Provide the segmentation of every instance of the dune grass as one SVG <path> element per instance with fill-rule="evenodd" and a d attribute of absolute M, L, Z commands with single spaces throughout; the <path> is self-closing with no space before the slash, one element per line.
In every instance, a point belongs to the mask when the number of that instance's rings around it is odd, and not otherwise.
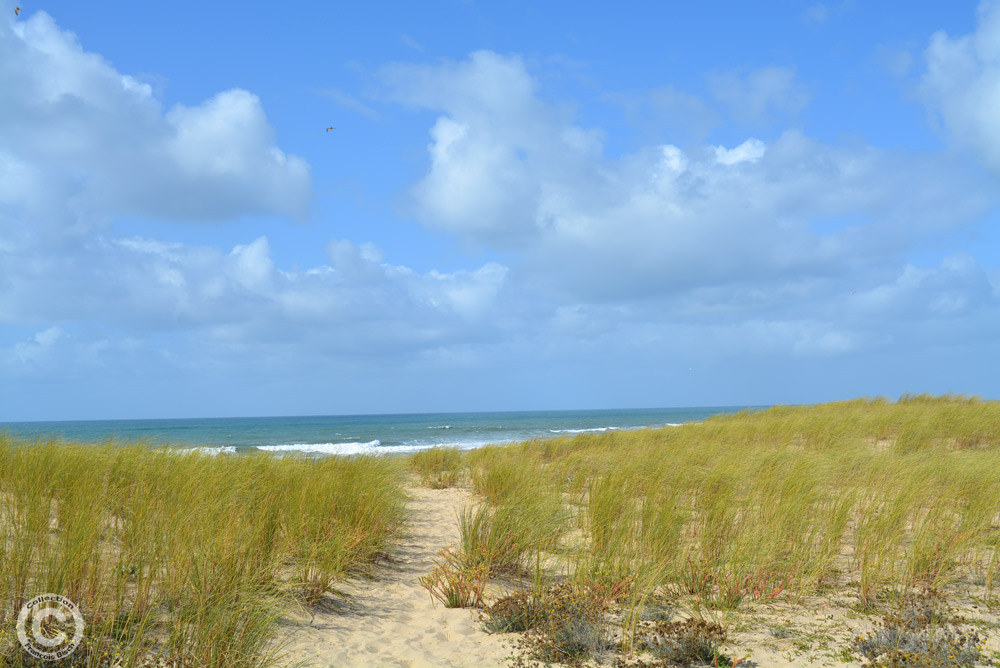
<path fill-rule="evenodd" d="M 407 467 L 419 475 L 422 484 L 433 489 L 441 489 L 456 486 L 459 482 L 463 467 L 462 455 L 461 451 L 455 448 L 443 447 L 436 447 L 416 452 L 407 458 Z"/>
<path fill-rule="evenodd" d="M 613 644 L 625 654 L 656 646 L 670 655 L 697 629 L 650 617 L 648 611 L 683 607 L 710 614 L 744 609 L 757 601 L 797 601 L 848 588 L 862 609 L 875 611 L 919 588 L 941 592 L 972 592 L 989 606 L 1000 606 L 1000 403 L 961 397 L 919 395 L 745 412 L 678 427 L 581 435 L 466 451 L 435 450 L 404 458 L 215 457 L 139 446 L 85 445 L 20 440 L 0 433 L 0 666 L 40 666 L 18 648 L 13 629 L 20 606 L 38 593 L 55 592 L 71 597 L 87 619 L 87 642 L 64 665 L 189 666 L 262 668 L 282 663 L 275 632 L 278 616 L 291 607 L 315 604 L 346 576 L 366 574 L 393 546 L 405 522 L 405 471 L 415 471 L 427 486 L 444 487 L 467 481 L 478 498 L 458 516 L 460 540 L 424 582 L 449 604 L 489 606 L 488 580 L 523 583 L 523 596 L 507 589 L 495 620 L 499 629 L 532 619 L 541 659 L 582 661 Z"/>
<path fill-rule="evenodd" d="M 863 608 L 875 609 L 888 596 L 898 596 L 919 587 L 952 591 L 978 588 L 994 606 L 1000 577 L 1000 403 L 959 396 L 904 395 L 900 400 L 866 399 L 802 407 L 784 406 L 711 418 L 703 423 L 649 430 L 609 432 L 480 449 L 462 455 L 474 489 L 487 507 L 503 508 L 504 499 L 513 499 L 521 511 L 520 523 L 506 522 L 507 536 L 490 534 L 489 544 L 520 543 L 518 523 L 537 526 L 557 497 L 566 511 L 551 530 L 565 539 L 545 545 L 575 588 L 606 600 L 615 596 L 621 606 L 621 642 L 632 650 L 644 605 L 654 594 L 676 596 L 701 609 L 729 611 L 754 601 L 791 600 L 821 594 L 832 584 L 850 587 Z M 466 515 L 464 525 L 473 525 L 478 515 Z"/>
<path fill-rule="evenodd" d="M 36 665 L 15 640 L 14 624 L 21 605 L 38 593 L 55 592 L 68 596 L 79 607 L 87 622 L 86 642 L 62 666 L 146 666 L 163 659 L 175 666 L 248 667 L 276 665 L 280 648 L 274 641 L 276 618 L 291 607 L 315 603 L 337 580 L 366 570 L 393 545 L 404 523 L 405 499 L 398 464 L 375 458 L 219 457 L 138 446 L 90 445 L 24 441 L 0 434 L 0 652 L 0 666 Z"/>

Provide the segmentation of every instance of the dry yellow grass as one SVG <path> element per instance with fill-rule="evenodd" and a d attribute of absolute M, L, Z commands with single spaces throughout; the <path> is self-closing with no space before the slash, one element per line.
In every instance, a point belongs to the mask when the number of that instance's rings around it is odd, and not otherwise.
<path fill-rule="evenodd" d="M 405 520 L 404 493 L 397 463 L 373 458 L 327 459 L 264 456 L 217 457 L 132 446 L 27 442 L 0 435 L 0 666 L 34 665 L 15 640 L 14 623 L 22 604 L 37 594 L 55 592 L 72 598 L 87 619 L 87 641 L 71 655 L 73 666 L 150 665 L 156 658 L 169 659 L 177 666 L 270 666 L 279 662 L 273 624 L 287 606 L 313 603 L 338 580 L 371 566 L 379 556 L 391 550 Z"/>
<path fill-rule="evenodd" d="M 507 523 L 510 536 L 538 523 L 556 498 L 573 512 L 567 519 L 577 536 L 550 548 L 561 559 L 559 570 L 583 590 L 628 592 L 620 601 L 626 645 L 649 596 L 666 593 L 699 610 L 734 611 L 753 601 L 794 603 L 826 593 L 832 584 L 850 589 L 862 608 L 873 609 L 886 599 L 920 587 L 980 597 L 988 605 L 997 605 L 1000 525 L 1000 403 L 956 396 L 934 397 L 923 395 L 898 400 L 865 399 L 812 406 L 787 406 L 716 417 L 702 423 L 652 430 L 591 434 L 482 449 L 463 455 L 475 490 L 491 504 L 514 497 L 521 512 Z"/>

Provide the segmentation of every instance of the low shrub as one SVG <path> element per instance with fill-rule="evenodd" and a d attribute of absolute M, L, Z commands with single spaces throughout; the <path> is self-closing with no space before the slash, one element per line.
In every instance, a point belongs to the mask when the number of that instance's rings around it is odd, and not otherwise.
<path fill-rule="evenodd" d="M 604 652 L 613 646 L 607 623 L 604 616 L 605 609 L 604 602 L 593 597 L 588 593 L 564 583 L 552 586 L 541 601 L 537 625 L 526 633 L 523 647 L 531 657 L 538 661 L 577 665 Z"/>
<path fill-rule="evenodd" d="M 874 668 L 962 668 L 980 665 L 985 661 L 981 653 L 983 639 L 977 632 L 963 631 L 950 627 L 935 630 L 928 628 L 916 629 L 882 623 L 873 630 L 855 639 L 853 647 L 854 651 L 869 659 Z M 990 661 L 984 665 L 993 665 Z"/>
<path fill-rule="evenodd" d="M 490 633 L 499 633 L 524 632 L 535 627 L 541 619 L 542 609 L 535 597 L 527 591 L 518 591 L 514 593 L 504 596 L 497 600 L 485 610 L 482 620 L 483 628 Z"/>
<path fill-rule="evenodd" d="M 734 666 L 733 660 L 721 652 L 720 647 L 726 640 L 727 634 L 724 628 L 717 624 L 700 619 L 691 619 L 666 624 L 662 622 L 642 630 L 641 645 L 656 657 L 670 664 L 685 666 L 693 665 Z"/>
<path fill-rule="evenodd" d="M 963 630 L 951 619 L 950 609 L 941 597 L 932 590 L 906 595 L 899 600 L 894 608 L 886 613 L 873 629 L 855 638 L 850 649 L 867 658 L 875 668 L 962 668 L 985 664 L 993 664 L 980 653 L 985 640 L 978 632 Z"/>
<path fill-rule="evenodd" d="M 517 632 L 522 634 L 514 643 L 521 653 L 515 661 L 515 666 L 559 664 L 577 666 L 591 659 L 600 659 L 605 652 L 613 647 L 613 638 L 605 615 L 606 609 L 605 602 L 593 596 L 591 592 L 573 586 L 566 581 L 540 591 L 523 590 L 502 597 L 484 611 L 482 621 L 484 629 L 493 633 Z"/>

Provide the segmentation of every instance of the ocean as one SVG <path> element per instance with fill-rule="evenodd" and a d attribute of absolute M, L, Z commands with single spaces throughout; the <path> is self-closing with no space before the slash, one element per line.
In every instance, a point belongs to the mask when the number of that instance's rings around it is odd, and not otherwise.
<path fill-rule="evenodd" d="M 177 419 L 112 420 L 0 423 L 0 431 L 27 438 L 71 440 L 81 442 L 136 442 L 180 448 L 197 448 L 212 454 L 260 451 L 309 453 L 315 455 L 337 455 L 406 453 L 438 446 L 449 446 L 468 449 L 490 444 L 516 442 L 529 439 L 673 425 L 701 421 L 712 415 L 759 407 L 700 407 L 687 408 L 455 413 L 380 415 Z"/>

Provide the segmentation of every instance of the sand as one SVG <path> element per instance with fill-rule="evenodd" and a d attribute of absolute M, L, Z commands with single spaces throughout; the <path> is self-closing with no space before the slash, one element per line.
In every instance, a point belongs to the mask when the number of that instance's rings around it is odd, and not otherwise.
<path fill-rule="evenodd" d="M 409 533 L 393 556 L 393 562 L 380 567 L 374 580 L 353 580 L 338 588 L 350 597 L 327 610 L 316 611 L 314 619 L 296 619 L 289 630 L 292 639 L 288 649 L 292 661 L 305 661 L 314 666 L 345 668 L 380 667 L 429 667 L 500 666 L 511 653 L 501 636 L 487 634 L 479 627 L 477 612 L 464 609 L 448 609 L 433 600 L 417 579 L 432 570 L 437 552 L 458 540 L 457 513 L 462 504 L 472 500 L 468 491 L 455 489 L 433 490 L 413 486 L 411 493 Z"/>
<path fill-rule="evenodd" d="M 480 629 L 477 611 L 448 609 L 433 601 L 417 579 L 431 571 L 438 551 L 458 541 L 457 512 L 462 505 L 474 501 L 469 491 L 460 489 L 432 490 L 415 486 L 410 489 L 411 530 L 394 555 L 393 561 L 380 567 L 373 580 L 353 580 L 339 587 L 348 597 L 339 601 L 332 598 L 319 611 L 287 621 L 289 661 L 324 667 L 425 667 L 504 666 L 513 652 L 510 645 L 514 636 L 490 635 Z M 728 629 L 729 640 L 723 649 L 734 658 L 749 656 L 740 666 L 787 668 L 798 666 L 850 668 L 864 666 L 867 662 L 844 652 L 855 635 L 870 630 L 877 618 L 857 613 L 850 587 L 843 582 L 826 596 L 808 598 L 800 604 L 758 602 L 728 613 L 706 613 Z M 1000 658 L 1000 617 L 977 601 L 966 599 L 958 610 L 990 637 L 984 649 L 986 656 Z M 775 637 L 775 627 L 782 627 L 781 637 Z"/>

